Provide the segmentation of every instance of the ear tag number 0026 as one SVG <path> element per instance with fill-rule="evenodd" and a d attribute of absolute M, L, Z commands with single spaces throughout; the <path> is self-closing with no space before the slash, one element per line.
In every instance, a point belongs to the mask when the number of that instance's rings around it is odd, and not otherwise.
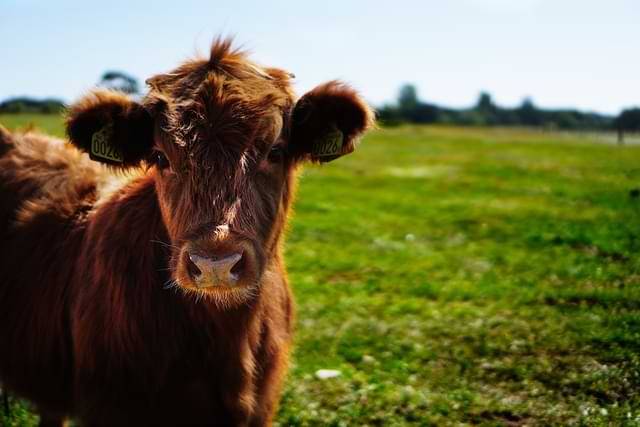
<path fill-rule="evenodd" d="M 314 141 L 312 149 L 312 155 L 319 158 L 326 157 L 337 157 L 342 154 L 343 136 L 342 132 L 334 126 L 332 126 L 328 133 Z"/>
<path fill-rule="evenodd" d="M 122 152 L 114 147 L 111 143 L 111 139 L 113 135 L 113 124 L 108 124 L 92 135 L 91 143 L 90 156 L 93 160 L 109 163 L 124 163 L 124 158 Z"/>

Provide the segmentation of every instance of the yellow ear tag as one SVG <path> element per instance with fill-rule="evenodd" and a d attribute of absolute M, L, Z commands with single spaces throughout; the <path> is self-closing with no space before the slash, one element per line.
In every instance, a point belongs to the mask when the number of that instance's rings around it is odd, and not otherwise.
<path fill-rule="evenodd" d="M 111 139 L 113 135 L 113 126 L 111 122 L 92 135 L 91 143 L 90 158 L 94 160 L 109 163 L 123 163 L 124 161 L 123 153 L 119 150 L 111 145 Z"/>
<path fill-rule="evenodd" d="M 342 132 L 334 126 L 332 126 L 329 132 L 322 137 L 315 140 L 312 147 L 312 156 L 320 158 L 325 157 L 337 157 L 341 155 L 344 136 Z"/>

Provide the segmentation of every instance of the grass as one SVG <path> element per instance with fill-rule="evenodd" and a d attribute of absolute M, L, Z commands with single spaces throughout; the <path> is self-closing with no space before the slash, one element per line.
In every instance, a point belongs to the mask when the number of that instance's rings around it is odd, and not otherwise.
<path fill-rule="evenodd" d="M 42 132 L 62 137 L 64 136 L 63 120 L 60 116 L 53 114 L 41 114 L 30 113 L 26 114 L 0 114 L 0 124 L 11 129 L 15 129 L 26 130 L 34 128 Z"/>
<path fill-rule="evenodd" d="M 307 168 L 302 177 L 296 211 L 288 239 L 287 259 L 298 307 L 295 351 L 277 419 L 278 425 L 582 425 L 587 426 L 640 425 L 640 196 L 640 147 L 602 144 L 577 136 L 519 130 L 430 127 L 401 127 L 377 131 L 369 135 L 355 154 L 325 166 Z M 0 417 L 0 424 L 19 425 L 33 423 L 23 403 L 12 403 L 19 418 Z M 61 135 L 60 119 L 36 117 L 36 124 Z M 339 369 L 341 376 L 321 381 L 314 376 L 318 369 Z M 26 120 L 0 115 L 0 124 L 22 126 Z"/>

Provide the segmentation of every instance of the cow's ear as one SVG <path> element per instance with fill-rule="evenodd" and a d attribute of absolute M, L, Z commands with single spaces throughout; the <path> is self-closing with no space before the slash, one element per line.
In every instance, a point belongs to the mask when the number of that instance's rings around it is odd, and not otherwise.
<path fill-rule="evenodd" d="M 315 88 L 301 97 L 294 107 L 291 120 L 290 151 L 298 158 L 305 158 L 320 162 L 327 162 L 354 151 L 356 142 L 359 136 L 368 129 L 374 126 L 374 113 L 362 98 L 349 86 L 337 81 L 331 81 Z"/>
<path fill-rule="evenodd" d="M 123 94 L 117 92 L 105 90 L 97 90 L 84 97 L 70 107 L 66 120 L 66 131 L 71 143 L 83 151 L 87 152 L 93 160 L 123 168 L 137 165 L 152 151 L 154 127 L 153 119 L 149 113 L 142 105 Z"/>

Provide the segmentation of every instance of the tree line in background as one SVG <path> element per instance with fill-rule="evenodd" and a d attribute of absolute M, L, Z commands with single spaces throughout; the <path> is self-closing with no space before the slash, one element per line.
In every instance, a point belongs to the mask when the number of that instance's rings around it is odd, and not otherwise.
<path fill-rule="evenodd" d="M 64 102 L 58 99 L 50 98 L 41 100 L 29 97 L 16 97 L 0 102 L 0 113 L 31 113 L 52 114 L 61 113 L 66 107 Z M 102 76 L 98 84 L 98 86 L 131 94 L 135 94 L 139 93 L 139 88 L 138 81 L 133 77 L 123 72 L 117 71 L 107 71 Z"/>
<path fill-rule="evenodd" d="M 407 84 L 400 88 L 397 103 L 390 105 L 386 105 L 378 109 L 378 115 L 380 122 L 384 125 L 394 125 L 402 123 L 432 123 L 451 124 L 469 126 L 516 126 L 539 127 L 566 130 L 618 130 L 622 139 L 622 131 L 640 131 L 640 108 L 633 108 L 625 110 L 617 117 L 595 113 L 588 113 L 575 110 L 549 110 L 538 108 L 529 97 L 517 108 L 506 108 L 496 105 L 489 94 L 485 92 L 481 94 L 475 106 L 467 109 L 452 109 L 420 101 L 415 85 Z"/>
<path fill-rule="evenodd" d="M 51 98 L 41 100 L 29 97 L 13 97 L 15 98 L 10 98 L 0 103 L 0 113 L 8 113 L 12 114 L 23 113 L 32 113 L 53 114 L 62 112 L 66 105 L 61 101 L 57 99 Z"/>
<path fill-rule="evenodd" d="M 632 108 L 624 110 L 617 117 L 595 113 L 588 113 L 575 110 L 549 110 L 538 108 L 529 97 L 517 108 L 506 108 L 496 105 L 489 94 L 485 92 L 481 94 L 475 106 L 467 109 L 452 109 L 420 101 L 415 85 L 407 84 L 401 87 L 396 103 L 383 106 L 377 110 L 379 120 L 384 125 L 394 125 L 402 123 L 426 124 L 431 123 L 451 124 L 467 126 L 521 126 L 568 130 L 617 130 L 621 143 L 624 138 L 624 132 L 640 132 L 640 108 Z M 53 114 L 62 112 L 66 106 L 62 101 L 54 99 L 39 100 L 27 97 L 15 97 L 0 103 L 0 113 L 36 113 Z M 98 82 L 99 86 L 131 94 L 139 94 L 139 84 L 135 78 L 123 72 L 117 71 L 106 71 Z"/>

